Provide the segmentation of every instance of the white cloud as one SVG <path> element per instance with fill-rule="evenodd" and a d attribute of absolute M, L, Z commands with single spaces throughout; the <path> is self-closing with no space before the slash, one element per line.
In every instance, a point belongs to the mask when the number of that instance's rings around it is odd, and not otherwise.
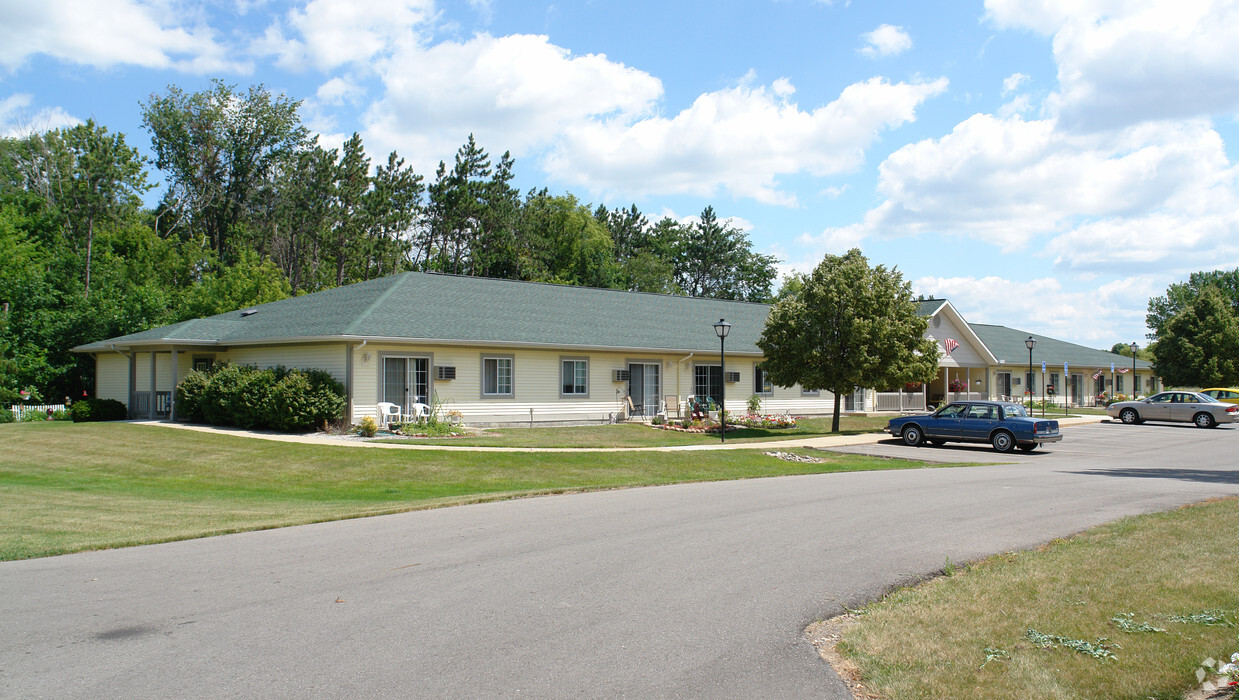
<path fill-rule="evenodd" d="M 283 21 L 278 20 L 268 28 L 263 38 L 255 43 L 254 49 L 258 54 L 276 54 L 280 65 L 293 70 L 311 65 L 325 71 L 347 64 L 359 64 L 388 55 L 402 45 L 421 43 L 434 17 L 434 0 L 311 0 L 304 8 L 290 10 Z M 285 36 L 290 30 L 294 37 Z"/>
<path fill-rule="evenodd" d="M 848 86 L 835 101 L 807 112 L 789 100 L 791 83 L 777 81 L 770 89 L 743 83 L 731 89 L 703 94 L 674 117 L 653 116 L 632 120 L 617 119 L 584 121 L 568 126 L 563 140 L 545 162 L 545 170 L 564 181 L 603 193 L 621 192 L 626 196 L 681 193 L 712 197 L 721 189 L 736 197 L 750 197 L 769 204 L 793 205 L 795 198 L 778 187 L 778 176 L 803 173 L 822 176 L 854 170 L 863 164 L 865 152 L 882 131 L 914 120 L 917 107 L 925 100 L 942 93 L 948 85 L 945 78 L 926 83 L 892 83 L 876 78 Z"/>
<path fill-rule="evenodd" d="M 1144 321 L 1148 298 L 1164 292 L 1166 282 L 1152 276 L 1131 277 L 1107 283 L 1091 289 L 1068 290 L 1055 278 L 1042 278 L 1021 282 L 995 276 L 977 277 L 939 277 L 927 276 L 912 281 L 913 292 L 950 300 L 970 322 L 1003 325 L 1025 331 L 1063 338 L 1092 347 L 1107 348 L 1119 340 L 1143 340 L 1147 332 Z"/>
<path fill-rule="evenodd" d="M 1022 85 L 1029 80 L 1029 76 L 1017 72 L 1004 79 L 1003 84 L 1003 94 L 1006 95 L 1016 90 Z"/>
<path fill-rule="evenodd" d="M 19 93 L 0 100 L 0 138 L 20 138 L 33 133 L 39 133 L 63 127 L 70 127 L 82 122 L 59 107 L 43 108 L 31 113 L 30 108 L 33 102 L 33 96 L 26 93 Z"/>
<path fill-rule="evenodd" d="M 354 102 L 365 94 L 365 90 L 351 80 L 345 78 L 335 77 L 322 84 L 316 92 L 315 98 L 321 103 L 340 106 L 346 102 Z"/>
<path fill-rule="evenodd" d="M 897 55 L 912 48 L 912 41 L 910 35 L 901 27 L 884 24 L 874 30 L 860 35 L 865 45 L 858 49 L 859 53 L 868 57 L 873 58 Z"/>
<path fill-rule="evenodd" d="M 187 27 L 179 23 L 180 13 L 167 2 L 159 0 L 95 0 L 91 2 L 0 0 L 0 63 L 10 71 L 17 70 L 31 55 L 44 54 L 66 62 L 104 68 L 125 64 L 154 68 L 167 68 L 196 73 L 223 72 L 248 72 L 252 67 L 247 63 L 233 60 L 228 49 L 216 42 L 213 29 L 205 26 Z"/>
<path fill-rule="evenodd" d="M 462 43 L 446 41 L 430 47 L 404 46 L 389 59 L 376 63 L 387 92 L 366 114 L 367 142 L 398 149 L 413 162 L 432 163 L 448 158 L 472 131 L 482 146 L 510 149 L 517 155 L 548 145 L 562 133 L 588 122 L 633 118 L 650 110 L 662 93 L 662 83 L 650 75 L 597 54 L 574 56 L 566 49 L 551 44 L 545 36 L 517 35 L 498 37 L 482 34 Z"/>
<path fill-rule="evenodd" d="M 1118 128 L 1143 121 L 1233 114 L 1239 111 L 1239 71 L 1235 70 L 1235 56 L 1239 54 L 1239 4 L 1234 0 L 1148 0 L 1140 3 L 1123 0 L 986 0 L 987 16 L 1000 27 L 1029 29 L 1053 36 L 1054 55 L 1058 65 L 1059 92 L 1049 98 L 1049 106 L 1064 128 L 1086 131 Z"/>

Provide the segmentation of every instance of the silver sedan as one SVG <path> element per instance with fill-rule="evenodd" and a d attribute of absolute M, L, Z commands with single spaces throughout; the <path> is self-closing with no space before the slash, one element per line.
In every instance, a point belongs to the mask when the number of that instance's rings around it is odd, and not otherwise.
<path fill-rule="evenodd" d="M 1135 424 L 1147 421 L 1163 421 L 1190 422 L 1201 428 L 1209 428 L 1221 423 L 1231 423 L 1239 419 L 1239 406 L 1221 402 L 1209 396 L 1193 392 L 1181 391 L 1165 391 L 1143 399 L 1113 403 L 1107 409 L 1107 414 L 1127 424 Z"/>

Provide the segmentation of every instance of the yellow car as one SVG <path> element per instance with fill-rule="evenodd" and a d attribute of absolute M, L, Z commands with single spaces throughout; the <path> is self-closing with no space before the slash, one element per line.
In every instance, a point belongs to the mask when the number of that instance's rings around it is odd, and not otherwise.
<path fill-rule="evenodd" d="M 1239 389 L 1233 388 L 1209 388 L 1199 392 L 1200 393 L 1206 395 L 1225 403 L 1239 404 Z"/>

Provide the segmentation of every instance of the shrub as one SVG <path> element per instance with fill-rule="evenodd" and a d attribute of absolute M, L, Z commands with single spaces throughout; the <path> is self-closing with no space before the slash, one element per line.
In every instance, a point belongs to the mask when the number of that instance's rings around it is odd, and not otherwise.
<path fill-rule="evenodd" d="M 44 422 L 47 418 L 46 414 L 40 410 L 25 410 L 22 414 L 20 422 Z"/>
<path fill-rule="evenodd" d="M 210 381 L 210 371 L 206 372 L 194 370 L 189 372 L 186 376 L 178 385 L 176 390 L 177 394 L 176 403 L 178 415 L 192 422 L 206 422 L 202 407 L 203 396 Z"/>
<path fill-rule="evenodd" d="M 178 388 L 179 413 L 190 420 L 219 425 L 230 425 L 253 429 L 273 429 L 289 432 L 310 430 L 339 419 L 346 404 L 343 385 L 325 371 L 316 369 L 306 371 L 279 366 L 260 370 L 255 367 L 219 362 L 208 372 L 191 372 Z"/>
<path fill-rule="evenodd" d="M 663 425 L 665 421 L 664 416 L 660 414 L 656 414 L 651 420 L 652 425 Z"/>
<path fill-rule="evenodd" d="M 363 437 L 374 437 L 378 429 L 377 423 L 373 417 L 368 415 L 363 417 L 357 428 L 357 433 Z"/>
<path fill-rule="evenodd" d="M 0 407 L 0 424 L 6 423 L 10 423 L 15 422 L 15 417 L 11 411 L 6 408 Z"/>
<path fill-rule="evenodd" d="M 96 399 L 92 398 L 77 401 L 73 403 L 70 411 L 73 422 L 89 422 L 100 421 L 123 420 L 128 417 L 127 407 L 119 401 L 111 399 Z"/>

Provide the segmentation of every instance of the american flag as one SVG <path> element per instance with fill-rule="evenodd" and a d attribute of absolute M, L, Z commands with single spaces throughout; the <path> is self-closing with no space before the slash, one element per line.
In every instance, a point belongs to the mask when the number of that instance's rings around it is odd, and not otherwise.
<path fill-rule="evenodd" d="M 945 352 L 945 354 L 949 356 L 953 351 L 959 347 L 959 343 L 955 340 L 951 338 L 948 338 L 943 341 L 943 345 Z"/>
<path fill-rule="evenodd" d="M 1116 369 L 1116 371 L 1121 374 L 1124 374 L 1128 372 L 1130 368 L 1124 367 Z"/>
<path fill-rule="evenodd" d="M 1101 377 L 1104 372 L 1104 368 L 1099 368 L 1096 373 L 1091 378 L 1095 380 Z"/>

